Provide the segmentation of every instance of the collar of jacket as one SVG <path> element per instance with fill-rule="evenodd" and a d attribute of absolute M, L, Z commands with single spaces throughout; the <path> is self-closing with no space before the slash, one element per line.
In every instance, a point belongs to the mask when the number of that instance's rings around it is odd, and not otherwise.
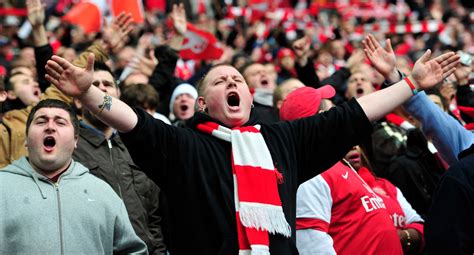
<path fill-rule="evenodd" d="M 96 129 L 81 122 L 79 136 L 95 146 L 96 147 L 100 147 L 102 144 L 108 142 L 103 134 L 103 133 Z M 119 141 L 119 137 L 114 132 L 111 138 L 109 139 L 112 141 L 116 144 L 121 147 L 125 146 Z"/>

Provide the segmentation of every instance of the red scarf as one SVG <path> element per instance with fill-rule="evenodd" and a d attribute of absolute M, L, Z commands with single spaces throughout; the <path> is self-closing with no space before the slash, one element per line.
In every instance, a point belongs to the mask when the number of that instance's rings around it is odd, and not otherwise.
<path fill-rule="evenodd" d="M 278 190 L 277 180 L 281 180 L 282 176 L 274 167 L 271 155 L 259 130 L 259 125 L 254 126 L 238 127 L 231 129 L 212 122 L 206 122 L 197 125 L 197 129 L 201 131 L 231 143 L 232 149 L 232 165 L 234 184 L 234 194 L 239 247 L 239 255 L 247 254 L 256 255 L 269 255 L 269 233 L 273 234 L 278 233 L 288 237 L 291 235 L 291 228 L 287 222 L 282 208 Z"/>

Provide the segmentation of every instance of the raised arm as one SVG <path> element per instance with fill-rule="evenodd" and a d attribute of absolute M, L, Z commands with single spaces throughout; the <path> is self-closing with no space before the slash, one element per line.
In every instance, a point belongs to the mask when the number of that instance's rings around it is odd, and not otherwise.
<path fill-rule="evenodd" d="M 46 68 L 47 72 L 46 77 L 49 81 L 65 94 L 69 96 L 78 98 L 85 107 L 107 124 L 121 132 L 127 132 L 132 130 L 135 126 L 138 120 L 136 113 L 127 105 L 121 101 L 106 94 L 96 87 L 91 85 L 93 78 L 94 54 L 89 54 L 87 61 L 87 65 L 85 69 L 80 68 L 73 65 L 66 60 L 58 56 L 54 56 L 47 63 Z"/>
<path fill-rule="evenodd" d="M 32 35 L 34 47 L 36 66 L 38 77 L 38 81 L 41 91 L 45 92 L 49 85 L 49 83 L 44 77 L 46 73 L 45 66 L 47 61 L 53 54 L 53 50 L 48 41 L 44 24 L 45 16 L 44 4 L 42 4 L 40 0 L 28 0 L 26 4 L 28 15 L 27 17 L 32 27 Z"/>
<path fill-rule="evenodd" d="M 447 53 L 430 60 L 431 52 L 429 49 L 424 55 L 417 60 L 414 67 L 411 75 L 407 78 L 417 90 L 421 90 L 431 88 L 455 71 L 455 67 L 459 62 L 459 56 L 452 52 Z M 359 102 L 370 121 L 378 120 L 409 99 L 414 93 L 409 83 L 404 79 L 389 87 L 358 99 Z M 374 44 L 375 39 L 372 41 L 369 36 L 367 40 L 364 44 L 366 56 L 377 66 L 376 62 L 378 54 L 382 49 L 378 43 Z M 386 77 L 390 76 L 392 72 L 387 69 L 382 70 L 379 62 L 379 68 L 375 68 Z M 395 74 L 398 76 L 398 72 Z"/>
<path fill-rule="evenodd" d="M 131 23 L 131 14 L 122 13 L 111 21 L 104 24 L 103 34 L 102 38 L 98 40 L 91 45 L 76 58 L 72 63 L 75 66 L 83 68 L 87 66 L 88 61 L 87 59 L 90 54 L 93 54 L 96 61 L 106 62 L 109 58 L 109 54 L 113 51 L 119 51 L 124 46 L 124 42 L 128 39 L 128 35 L 133 27 Z M 68 103 L 72 103 L 73 99 L 69 96 L 64 94 L 54 86 L 49 86 L 45 92 L 45 98 L 55 98 Z M 43 76 L 45 76 L 46 72 L 45 66 L 53 54 L 51 53 L 44 62 L 42 68 L 45 69 Z M 45 79 L 49 85 L 49 81 Z"/>
<path fill-rule="evenodd" d="M 424 92 L 421 92 L 411 98 L 403 105 L 409 114 L 421 122 L 422 129 L 423 133 L 432 139 L 434 145 L 439 151 L 449 165 L 456 161 L 458 153 L 469 147 L 474 141 L 474 135 L 457 122 L 456 120 L 444 112 L 429 99 Z M 383 49 L 373 36 L 369 35 L 364 42 L 365 52 L 372 62 L 375 69 L 381 73 L 389 83 L 395 82 L 401 79 L 395 66 L 395 62 L 389 59 L 395 59 L 394 51 L 388 48 Z M 455 75 L 462 77 L 462 70 L 456 69 Z M 387 44 L 391 41 L 387 40 Z"/>
<path fill-rule="evenodd" d="M 33 42 L 35 47 L 43 46 L 48 44 L 48 39 L 46 34 L 46 30 L 44 26 L 45 16 L 44 4 L 39 0 L 27 0 L 26 4 L 28 16 L 27 17 L 32 27 Z"/>
<path fill-rule="evenodd" d="M 185 35 L 187 31 L 187 23 L 185 9 L 183 3 L 178 4 L 180 5 L 175 4 L 173 5 L 172 10 L 170 14 L 170 18 L 171 18 L 173 22 L 173 26 L 177 34 L 173 36 L 170 41 L 169 44 L 170 47 L 175 50 L 180 51 L 184 38 Z"/>
<path fill-rule="evenodd" d="M 297 40 L 292 43 L 292 48 L 296 56 L 296 63 L 295 68 L 297 73 L 298 79 L 302 81 L 306 86 L 317 88 L 321 86 L 320 80 L 316 73 L 313 62 L 309 57 L 310 53 L 311 40 L 307 35 L 302 38 Z"/>

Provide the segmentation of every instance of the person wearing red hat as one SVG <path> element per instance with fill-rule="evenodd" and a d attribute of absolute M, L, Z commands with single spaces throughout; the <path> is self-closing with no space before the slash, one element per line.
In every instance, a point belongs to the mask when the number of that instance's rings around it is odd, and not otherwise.
<path fill-rule="evenodd" d="M 424 89 L 432 87 L 452 72 L 459 59 L 454 53 L 448 53 L 430 60 L 430 50 L 416 62 L 412 76 L 385 90 L 376 92 L 318 115 L 298 120 L 266 124 L 256 122 L 252 113 L 252 96 L 245 80 L 239 71 L 228 65 L 219 65 L 212 67 L 199 84 L 197 104 L 199 110 L 189 122 L 189 128 L 178 128 L 162 123 L 140 109 L 132 109 L 120 100 L 113 98 L 91 85 L 93 71 L 94 55 L 89 55 L 87 68 L 76 67 L 62 58 L 53 56 L 47 65 L 47 78 L 65 94 L 78 98 L 84 106 L 106 123 L 119 131 L 135 162 L 144 169 L 148 166 L 157 171 L 150 171 L 150 177 L 157 181 L 167 195 L 172 221 L 176 230 L 171 238 L 174 243 L 172 254 L 191 254 L 197 251 L 201 254 L 252 254 L 279 255 L 298 254 L 295 244 L 296 240 L 295 201 L 297 185 L 313 177 L 336 162 L 352 147 L 370 134 L 372 121 L 380 118 L 412 96 L 415 89 Z M 202 234 L 204 228 L 207 234 Z"/>
<path fill-rule="evenodd" d="M 297 119 L 314 115 L 314 114 L 330 109 L 333 105 L 331 100 L 328 99 L 333 98 L 335 94 L 335 90 L 331 85 L 327 85 L 317 89 L 309 87 L 305 87 L 297 88 L 287 95 L 282 104 L 280 108 L 280 119 L 284 121 Z"/>
<path fill-rule="evenodd" d="M 278 51 L 277 56 L 277 65 L 279 69 L 277 83 L 279 84 L 283 82 L 285 80 L 291 78 L 297 77 L 297 74 L 295 68 L 295 55 L 293 51 L 291 49 L 287 48 L 282 48 Z"/>
<path fill-rule="evenodd" d="M 328 170 L 304 183 L 298 188 L 297 195 L 296 227 L 297 247 L 301 255 L 322 254 L 376 254 L 380 253 L 387 254 L 402 254 L 402 250 L 399 237 L 390 214 L 383 200 L 366 183 L 358 174 L 347 160 L 341 160 Z M 335 94 L 334 88 L 330 86 L 324 86 L 318 89 L 307 87 L 299 88 L 290 93 L 284 101 L 280 110 L 280 116 L 282 120 L 293 120 L 310 116 L 330 109 L 333 105 L 330 100 Z M 405 206 L 408 215 L 418 215 L 409 206 Z M 397 217 L 404 214 L 399 204 Z M 419 216 L 409 218 L 422 220 Z"/>
<path fill-rule="evenodd" d="M 273 97 L 273 101 L 274 107 L 278 110 L 280 109 L 283 102 L 287 95 L 296 89 L 306 86 L 299 80 L 294 78 L 289 78 L 291 79 L 286 80 L 275 89 Z"/>

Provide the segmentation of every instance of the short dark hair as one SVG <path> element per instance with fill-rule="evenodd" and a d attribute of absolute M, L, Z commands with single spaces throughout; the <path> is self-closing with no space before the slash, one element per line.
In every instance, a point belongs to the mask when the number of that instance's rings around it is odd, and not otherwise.
<path fill-rule="evenodd" d="M 68 104 L 62 101 L 55 99 L 46 99 L 41 101 L 37 104 L 37 105 L 33 107 L 28 117 L 26 125 L 26 134 L 28 134 L 29 128 L 36 112 L 40 109 L 43 108 L 57 108 L 62 109 L 69 113 L 70 118 L 74 129 L 74 133 L 77 137 L 79 133 L 79 126 L 80 124 L 72 107 Z"/>
<path fill-rule="evenodd" d="M 108 65 L 101 61 L 95 61 L 94 64 L 94 71 L 105 71 L 110 73 L 114 80 L 114 85 L 117 87 L 118 82 L 117 84 L 116 78 L 114 73 L 110 68 Z"/>
<path fill-rule="evenodd" d="M 132 107 L 136 107 L 138 106 L 143 108 L 156 109 L 159 101 L 159 97 L 158 93 L 151 85 L 147 84 L 137 83 L 139 84 L 131 84 L 127 86 L 122 88 L 121 98 L 120 99 L 127 104 Z"/>
<path fill-rule="evenodd" d="M 243 75 L 246 69 L 253 65 L 258 64 L 259 64 L 258 62 L 250 61 L 248 62 L 246 62 L 238 71 Z"/>
<path fill-rule="evenodd" d="M 4 83 L 4 89 L 7 91 L 13 91 L 14 89 L 14 87 L 11 81 L 12 78 L 18 75 L 23 75 L 28 76 L 28 75 L 20 71 L 16 72 L 15 72 L 8 76 L 8 74 L 5 78 Z"/>
<path fill-rule="evenodd" d="M 439 89 L 441 86 L 440 84 L 439 87 L 436 87 L 424 90 L 427 96 L 428 95 L 435 95 L 439 97 L 441 101 L 443 107 L 445 111 L 449 111 L 449 102 L 444 98 Z"/>

